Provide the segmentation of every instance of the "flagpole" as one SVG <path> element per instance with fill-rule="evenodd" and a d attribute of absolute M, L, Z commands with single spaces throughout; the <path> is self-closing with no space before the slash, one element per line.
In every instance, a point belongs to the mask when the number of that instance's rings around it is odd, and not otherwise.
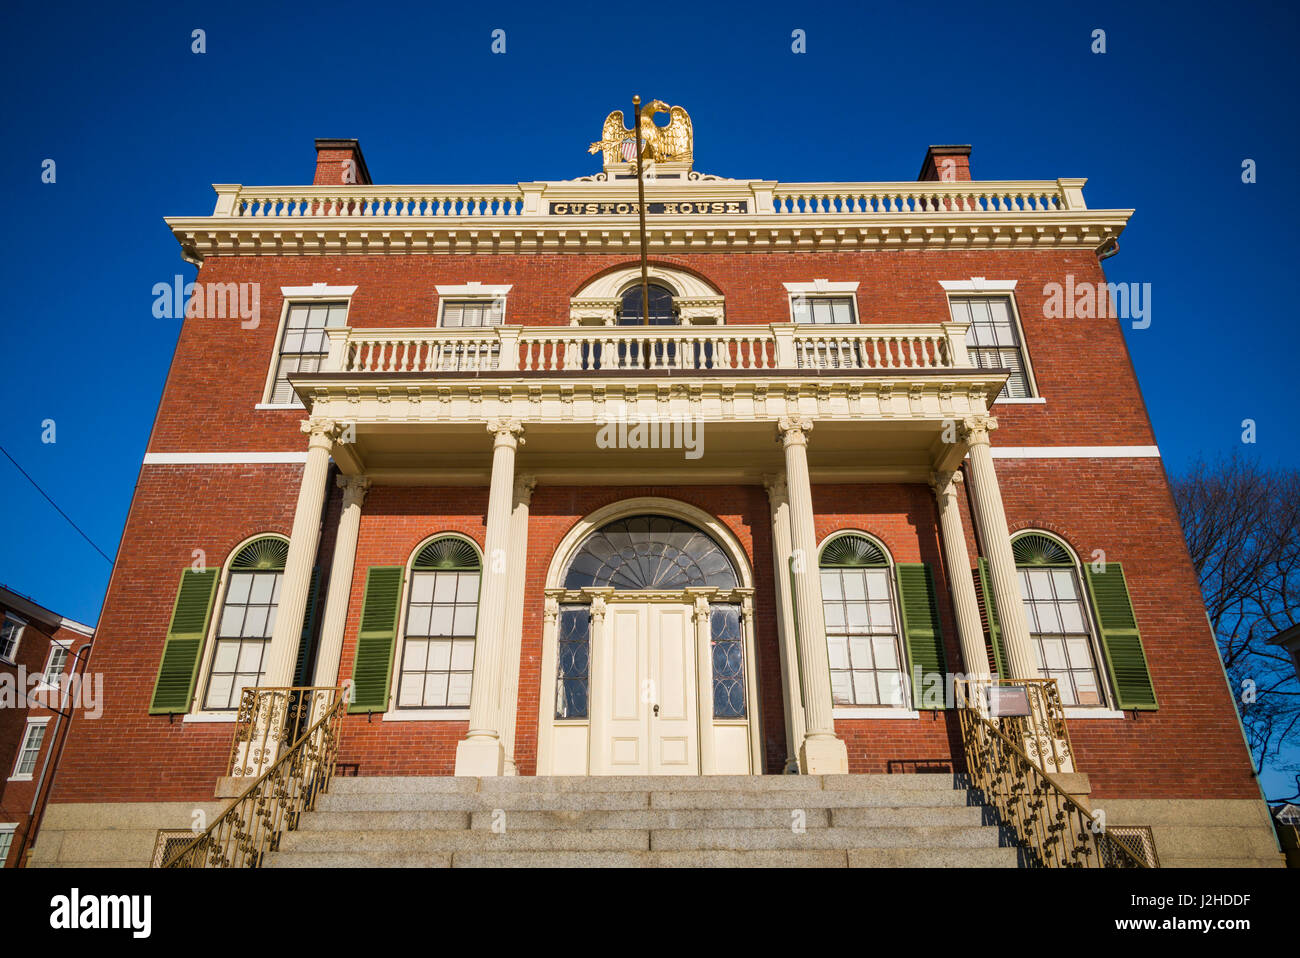
<path fill-rule="evenodd" d="M 642 175 L 643 162 L 642 153 L 643 147 L 640 126 L 640 95 L 633 95 L 633 123 L 636 134 L 636 162 L 640 235 L 641 280 L 643 298 L 643 325 L 649 326 L 647 242 L 644 186 Z"/>

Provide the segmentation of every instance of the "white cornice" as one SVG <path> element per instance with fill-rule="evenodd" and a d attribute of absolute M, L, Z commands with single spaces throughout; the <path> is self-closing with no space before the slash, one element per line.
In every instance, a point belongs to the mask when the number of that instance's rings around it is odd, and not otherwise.
<path fill-rule="evenodd" d="M 968 280 L 954 281 L 939 281 L 942 288 L 948 292 L 1010 292 L 1015 290 L 1017 280 L 990 280 L 983 277 L 973 277 Z"/>
<path fill-rule="evenodd" d="M 857 281 L 841 282 L 834 282 L 823 279 L 816 279 L 811 282 L 787 282 L 783 284 L 789 293 L 794 294 L 849 293 L 855 293 L 860 285 Z"/>
<path fill-rule="evenodd" d="M 302 299 L 351 297 L 355 292 L 358 286 L 331 286 L 322 282 L 313 284 L 309 286 L 281 287 L 281 293 L 285 298 Z"/>

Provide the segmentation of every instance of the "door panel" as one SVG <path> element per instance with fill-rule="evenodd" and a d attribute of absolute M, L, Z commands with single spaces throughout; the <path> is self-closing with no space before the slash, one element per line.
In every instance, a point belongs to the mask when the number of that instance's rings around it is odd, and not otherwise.
<path fill-rule="evenodd" d="M 645 605 L 611 604 L 607 616 L 608 654 L 603 656 L 606 664 L 601 671 L 609 694 L 601 697 L 609 710 L 605 728 L 607 737 L 605 742 L 593 742 L 593 747 L 605 750 L 605 768 L 612 774 L 635 774 L 643 772 L 647 763 L 645 743 L 647 706 L 642 701 L 642 687 L 647 667 L 646 657 L 648 616 Z"/>
<path fill-rule="evenodd" d="M 605 710 L 605 741 L 590 743 L 604 761 L 593 764 L 611 774 L 697 774 L 699 770 L 695 637 L 690 606 L 684 605 L 610 602 L 606 618 L 605 650 L 598 650 L 598 674 L 608 694 L 592 696 Z"/>
<path fill-rule="evenodd" d="M 695 707 L 696 683 L 694 629 L 690 606 L 652 605 L 650 609 L 650 672 L 657 697 L 651 704 L 649 719 L 651 774 L 698 774 L 698 727 Z M 657 716 L 653 704 L 659 705 Z"/>

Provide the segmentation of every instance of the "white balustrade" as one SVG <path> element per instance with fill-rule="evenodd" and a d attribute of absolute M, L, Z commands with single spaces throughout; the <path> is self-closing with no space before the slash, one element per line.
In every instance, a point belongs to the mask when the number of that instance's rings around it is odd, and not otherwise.
<path fill-rule="evenodd" d="M 917 370 L 965 367 L 968 363 L 964 341 L 966 323 L 842 326 L 807 325 L 678 327 L 592 326 L 381 329 L 331 329 L 326 371 L 377 374 L 432 374 L 466 372 L 551 372 L 558 373 L 645 370 L 655 372 L 771 371 L 780 369 Z"/>
<path fill-rule="evenodd" d="M 681 184 L 667 199 L 678 202 L 746 203 L 744 216 L 768 214 L 808 217 L 858 215 L 911 216 L 936 213 L 1012 215 L 1087 209 L 1082 194 L 1082 178 L 1051 181 L 959 181 L 953 182 L 760 184 L 743 181 L 709 181 Z M 282 187 L 254 187 L 225 183 L 216 187 L 218 195 L 214 216 L 245 219 L 388 218 L 489 218 L 525 216 L 570 221 L 589 217 L 549 213 L 548 184 L 469 186 L 391 186 L 357 185 Z M 555 196 L 567 208 L 590 202 L 593 206 L 632 202 L 636 193 L 626 184 L 597 183 L 581 184 L 581 203 L 575 197 L 573 184 L 560 184 L 564 192 Z M 588 214 L 607 220 L 608 214 Z M 651 213 L 656 218 L 674 213 Z"/>

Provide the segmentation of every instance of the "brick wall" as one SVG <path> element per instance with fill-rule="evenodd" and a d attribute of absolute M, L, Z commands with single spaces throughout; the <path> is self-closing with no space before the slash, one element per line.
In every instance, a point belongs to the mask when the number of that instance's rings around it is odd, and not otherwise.
<path fill-rule="evenodd" d="M 1046 405 L 1000 407 L 998 445 L 1147 445 L 1154 440 L 1120 328 L 1115 320 L 1043 318 L 1044 286 L 1072 273 L 1077 281 L 1105 281 L 1095 256 L 1086 251 L 917 251 L 836 253 L 712 254 L 657 258 L 658 263 L 694 270 L 718 287 L 726 297 L 726 319 L 731 325 L 789 322 L 788 294 L 781 283 L 819 278 L 860 282 L 858 301 L 863 323 L 938 323 L 950 319 L 941 280 L 963 280 L 974 276 L 1018 280 L 1016 299 L 1032 364 Z M 469 256 L 338 256 L 301 258 L 225 257 L 208 259 L 198 275 L 201 283 L 260 283 L 260 318 L 256 329 L 243 329 L 239 318 L 185 320 L 149 449 L 154 452 L 209 450 L 303 450 L 299 411 L 257 410 L 275 357 L 284 286 L 356 285 L 347 322 L 357 328 L 429 327 L 437 323 L 436 285 L 480 281 L 486 284 L 513 284 L 505 314 L 512 325 L 568 325 L 569 299 L 597 273 L 638 262 L 621 255 L 502 254 Z"/>

